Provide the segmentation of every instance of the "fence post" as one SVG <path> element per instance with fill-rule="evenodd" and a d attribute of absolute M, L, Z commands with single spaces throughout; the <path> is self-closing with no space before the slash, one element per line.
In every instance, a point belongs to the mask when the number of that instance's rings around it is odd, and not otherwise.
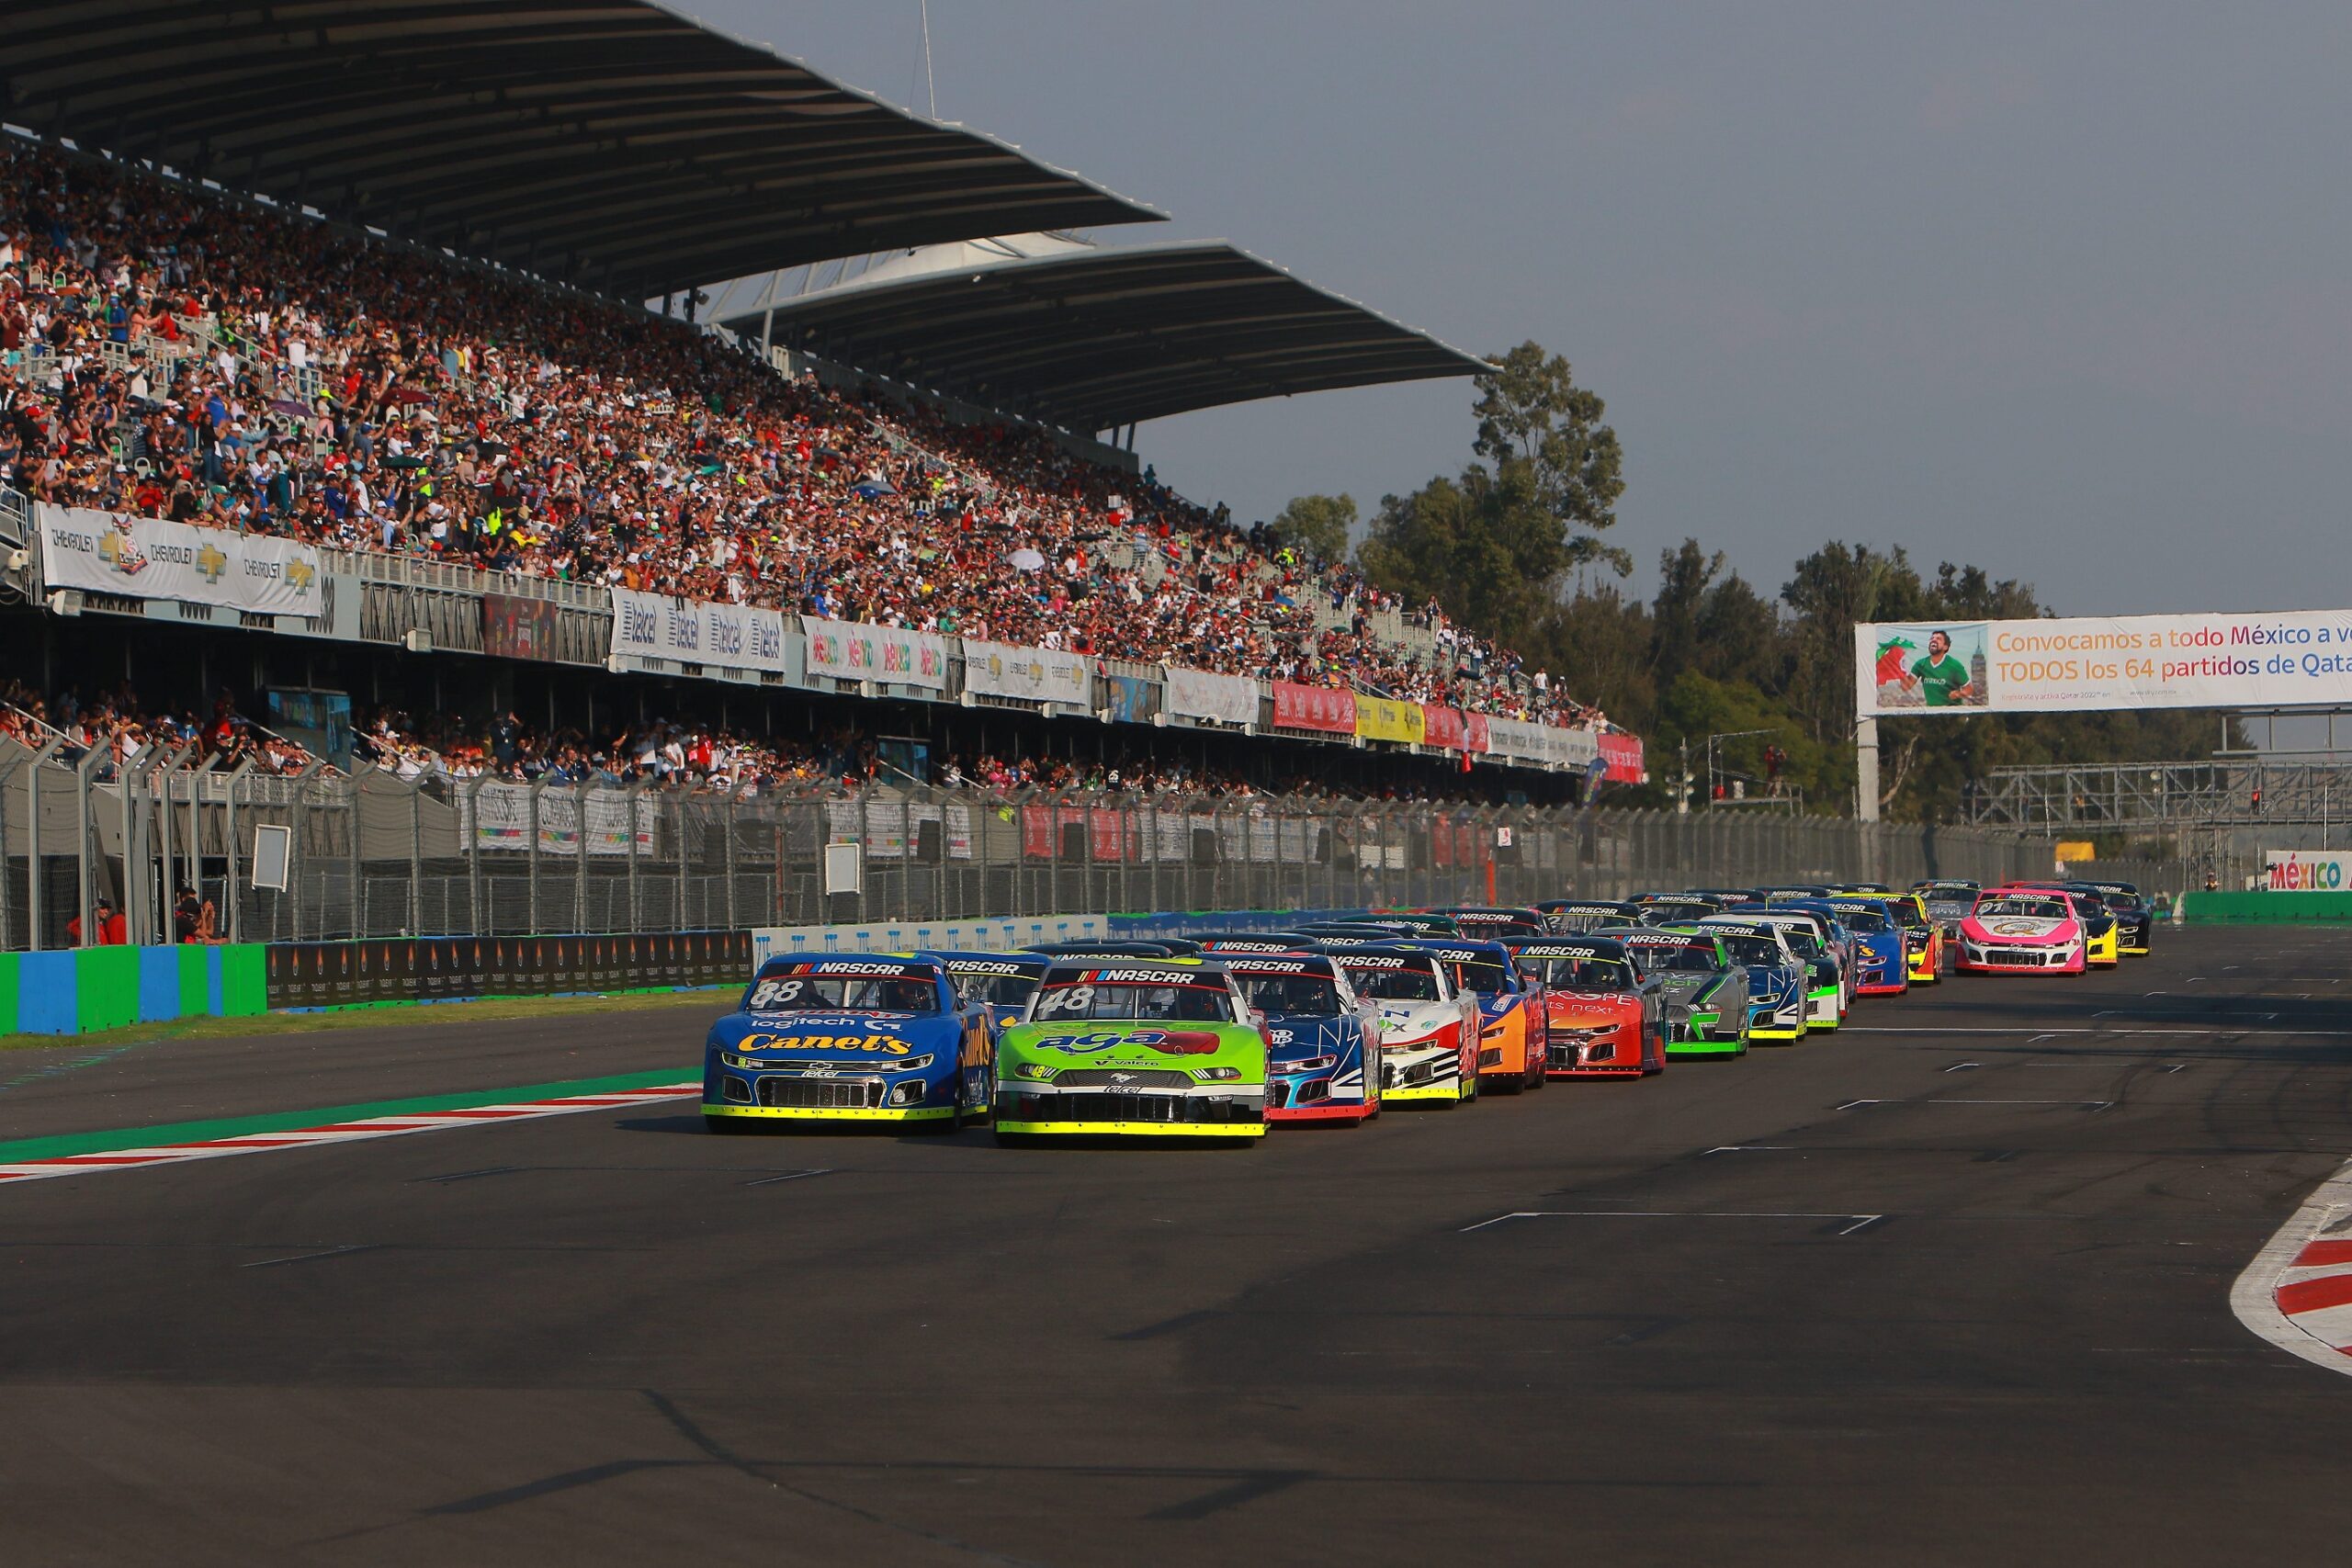
<path fill-rule="evenodd" d="M 239 888 L 242 858 L 238 833 L 237 807 L 247 777 L 254 766 L 254 759 L 249 755 L 228 775 L 224 783 L 223 832 L 226 877 L 224 895 L 228 917 L 226 933 L 229 943 L 239 943 L 243 939 L 242 898 Z"/>
<path fill-rule="evenodd" d="M 349 810 L 348 817 L 351 917 L 351 931 L 354 938 L 363 938 L 368 933 L 365 908 L 366 890 L 362 825 L 366 777 L 374 771 L 373 763 L 357 760 L 348 780 Z"/>
<path fill-rule="evenodd" d="M 537 935 L 540 931 L 539 910 L 539 842 L 541 814 L 541 795 L 547 781 L 543 775 L 530 782 L 527 790 L 526 848 L 527 861 L 527 913 L 524 934 Z"/>
<path fill-rule="evenodd" d="M 736 846 L 741 783 L 732 781 L 725 795 L 726 812 L 724 820 L 723 869 L 726 879 L 726 907 L 728 930 L 741 930 L 738 908 Z"/>
<path fill-rule="evenodd" d="M 487 782 L 487 774 L 479 774 L 463 784 L 463 809 L 459 825 L 468 866 L 469 921 L 471 931 L 479 935 L 485 931 L 482 878 L 480 850 L 481 837 L 479 797 Z"/>
<path fill-rule="evenodd" d="M 639 806 L 645 787 L 645 782 L 640 778 L 630 781 L 624 793 L 624 809 L 627 815 L 627 898 L 628 906 L 628 931 L 633 933 L 640 930 L 639 858 L 638 823 Z"/>
<path fill-rule="evenodd" d="M 306 846 L 311 822 L 313 793 L 320 783 L 322 764 L 314 760 L 304 766 L 289 790 L 288 885 L 292 892 L 288 920 L 291 940 L 302 941 L 304 910 L 308 901 L 304 891 L 311 858 Z"/>
<path fill-rule="evenodd" d="M 421 805 L 425 779 L 421 773 L 415 779 L 410 781 L 409 803 L 411 815 L 409 916 L 405 931 L 411 937 L 423 935 L 422 883 L 422 822 Z"/>

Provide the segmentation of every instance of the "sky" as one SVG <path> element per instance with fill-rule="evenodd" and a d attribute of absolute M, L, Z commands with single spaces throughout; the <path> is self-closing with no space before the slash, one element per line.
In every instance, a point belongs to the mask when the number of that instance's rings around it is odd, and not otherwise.
<path fill-rule="evenodd" d="M 1691 536 L 1774 593 L 1795 559 L 1830 538 L 1905 548 L 1925 569 L 1950 558 L 2030 581 L 2063 615 L 2339 607 L 2352 600 L 2346 431 L 2352 429 L 2352 200 L 2341 166 L 2352 136 L 2352 6 L 1654 5 L 1056 0 L 931 0 L 938 112 L 1171 214 L 1172 222 L 1095 231 L 1107 243 L 1220 237 L 1476 354 L 1536 340 L 1602 396 L 1624 448 L 1628 485 L 1611 536 L 1641 562 L 1633 586 L 1651 590 L 1658 555 Z M 1295 493 L 1346 491 L 1366 510 L 1470 458 L 1469 384 L 1429 382 L 1240 405 L 1144 424 L 1136 446 L 1183 494 L 1266 518 Z M 898 104 L 924 106 L 919 0 L 697 0 L 696 15 Z"/>

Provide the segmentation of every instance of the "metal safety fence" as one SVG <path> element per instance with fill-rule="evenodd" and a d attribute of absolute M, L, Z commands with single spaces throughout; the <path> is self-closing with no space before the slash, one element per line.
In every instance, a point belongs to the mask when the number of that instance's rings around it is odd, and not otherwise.
<path fill-rule="evenodd" d="M 2050 873 L 2051 843 L 1995 831 L 1821 818 L 1440 804 L 1293 795 L 1183 797 L 832 786 L 801 793 L 731 793 L 316 772 L 295 779 L 194 767 L 154 748 L 130 761 L 0 740 L 0 948 L 71 946 L 106 900 L 133 942 L 166 941 L 192 922 L 218 941 L 291 942 L 373 937 L 717 930 L 846 920 L 939 920 L 1122 911 L 1318 908 L 1500 902 L 1777 880 L 1997 879 Z"/>

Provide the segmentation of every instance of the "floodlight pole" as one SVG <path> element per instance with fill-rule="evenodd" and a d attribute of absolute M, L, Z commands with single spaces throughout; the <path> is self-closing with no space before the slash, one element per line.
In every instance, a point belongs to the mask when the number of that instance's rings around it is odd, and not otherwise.
<path fill-rule="evenodd" d="M 1858 772 L 1857 818 L 1861 821 L 1874 822 L 1880 819 L 1880 785 L 1878 725 L 1875 717 L 1863 716 L 1858 719 L 1856 735 Z"/>

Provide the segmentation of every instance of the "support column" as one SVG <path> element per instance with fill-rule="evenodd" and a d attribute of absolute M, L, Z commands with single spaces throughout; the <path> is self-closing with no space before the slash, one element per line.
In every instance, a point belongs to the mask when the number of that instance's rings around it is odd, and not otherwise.
<path fill-rule="evenodd" d="M 1874 717 L 1858 718 L 1856 735 L 1858 771 L 1857 819 L 1865 823 L 1880 820 L 1880 787 L 1878 724 Z"/>

